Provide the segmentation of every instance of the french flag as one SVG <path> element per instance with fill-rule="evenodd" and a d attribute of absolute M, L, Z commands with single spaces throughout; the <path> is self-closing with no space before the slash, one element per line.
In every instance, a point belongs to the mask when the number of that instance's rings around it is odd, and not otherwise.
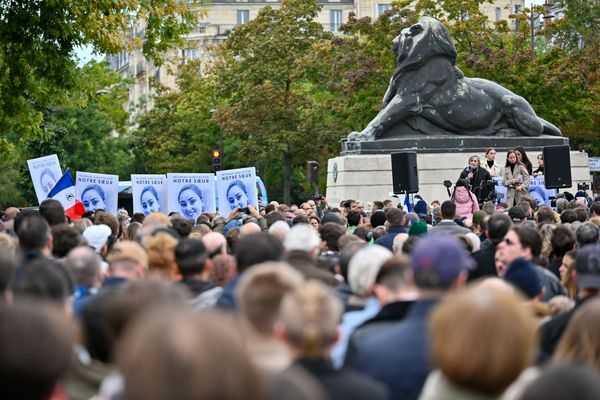
<path fill-rule="evenodd" d="M 48 197 L 59 201 L 65 210 L 65 214 L 72 219 L 80 219 L 85 212 L 85 209 L 78 195 L 69 169 L 67 169 L 63 175 L 58 181 L 48 195 Z"/>

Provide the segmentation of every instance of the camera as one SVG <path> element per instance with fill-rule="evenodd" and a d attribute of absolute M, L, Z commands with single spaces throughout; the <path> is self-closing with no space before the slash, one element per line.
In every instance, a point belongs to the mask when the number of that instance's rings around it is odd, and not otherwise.
<path fill-rule="evenodd" d="M 589 190 L 590 189 L 590 185 L 588 183 L 584 182 L 585 183 L 578 183 L 577 186 L 577 190 L 580 191 L 584 191 L 584 192 Z"/>
<path fill-rule="evenodd" d="M 324 196 L 321 194 L 317 193 L 313 195 L 312 194 L 311 199 L 314 201 L 319 201 L 324 199 Z"/>
<path fill-rule="evenodd" d="M 245 208 L 241 208 L 240 207 L 239 212 L 243 214 L 248 214 L 249 212 L 249 211 L 248 207 L 243 207 Z"/>

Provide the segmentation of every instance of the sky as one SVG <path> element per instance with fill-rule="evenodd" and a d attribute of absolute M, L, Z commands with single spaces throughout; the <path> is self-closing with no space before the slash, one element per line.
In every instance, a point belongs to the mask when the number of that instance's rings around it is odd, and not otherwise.
<path fill-rule="evenodd" d="M 78 61 L 79 66 L 82 66 L 93 59 L 99 61 L 103 59 L 103 55 L 93 54 L 93 50 L 91 46 L 87 46 L 85 47 L 80 47 L 75 50 L 75 54 Z"/>

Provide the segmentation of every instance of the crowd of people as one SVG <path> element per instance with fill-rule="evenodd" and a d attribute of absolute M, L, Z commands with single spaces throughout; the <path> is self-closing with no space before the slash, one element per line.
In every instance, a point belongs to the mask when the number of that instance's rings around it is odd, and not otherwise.
<path fill-rule="evenodd" d="M 514 205 L 477 204 L 476 184 L 459 184 L 450 200 L 428 202 L 418 197 L 411 213 L 391 200 L 366 202 L 346 199 L 337 207 L 318 194 L 298 206 L 274 202 L 242 212 L 237 207 L 228 216 L 203 213 L 194 224 L 183 215 L 108 213 L 100 209 L 79 220 L 70 221 L 58 200 L 45 200 L 37 210 L 5 208 L 0 226 L 0 391 L 6 399 L 124 399 L 128 400 L 201 399 L 597 399 L 600 391 L 600 198 L 558 198 L 555 208 L 538 204 L 518 189 L 525 183 L 513 176 L 531 174 L 514 150 L 508 154 L 506 167 L 496 169 L 491 149 L 482 165 L 473 158 L 463 180 L 476 180 L 486 164 L 486 174 L 512 173 L 509 183 L 515 189 Z"/>

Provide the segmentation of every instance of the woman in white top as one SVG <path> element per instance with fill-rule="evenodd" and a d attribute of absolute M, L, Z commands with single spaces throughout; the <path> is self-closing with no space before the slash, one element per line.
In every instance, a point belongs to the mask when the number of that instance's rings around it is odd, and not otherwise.
<path fill-rule="evenodd" d="M 504 166 L 496 160 L 496 150 L 491 147 L 486 150 L 485 157 L 484 161 L 481 163 L 481 167 L 489 171 L 491 177 L 498 177 L 503 175 L 504 170 Z"/>

